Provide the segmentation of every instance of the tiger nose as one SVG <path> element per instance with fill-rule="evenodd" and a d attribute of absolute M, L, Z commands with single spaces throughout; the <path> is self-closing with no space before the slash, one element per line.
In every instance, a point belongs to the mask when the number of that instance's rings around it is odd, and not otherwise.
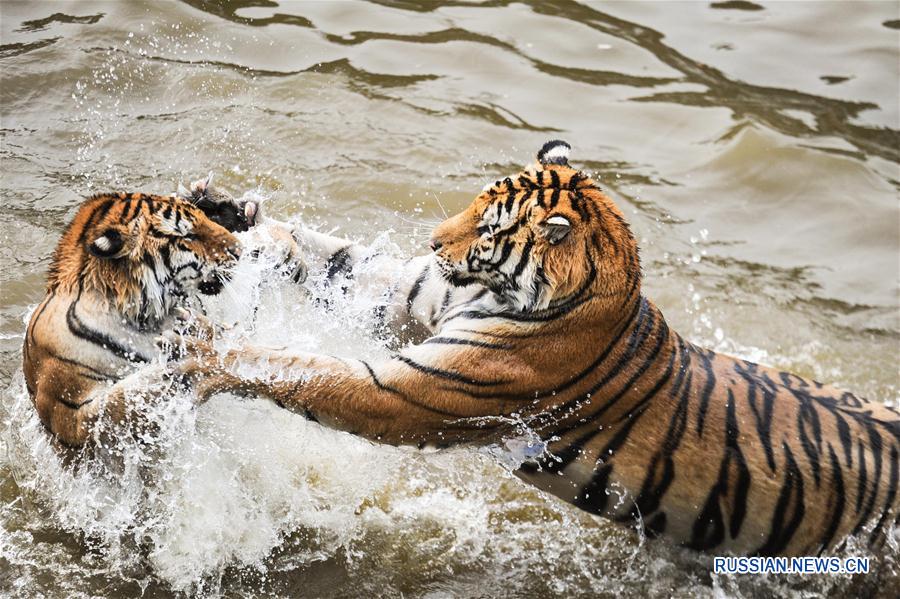
<path fill-rule="evenodd" d="M 443 243 L 439 240 L 435 238 L 432 238 L 429 242 L 429 244 L 428 244 L 430 248 L 433 252 L 437 252 L 443 245 Z"/>
<path fill-rule="evenodd" d="M 229 255 L 236 260 L 240 258 L 242 251 L 240 245 L 232 245 L 234 246 L 229 246 L 226 250 Z"/>

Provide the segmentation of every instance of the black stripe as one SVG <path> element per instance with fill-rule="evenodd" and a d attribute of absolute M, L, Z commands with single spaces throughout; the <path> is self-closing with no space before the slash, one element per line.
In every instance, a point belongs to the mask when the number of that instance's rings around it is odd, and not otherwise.
<path fill-rule="evenodd" d="M 71 402 L 63 398 L 60 394 L 54 397 L 55 401 L 70 409 L 77 410 L 93 402 L 93 398 L 84 401 L 80 403 Z"/>
<path fill-rule="evenodd" d="M 522 249 L 521 257 L 514 270 L 511 276 L 514 282 L 520 276 L 528 262 L 531 250 L 534 244 L 533 239 L 529 237 Z"/>
<path fill-rule="evenodd" d="M 408 313 L 412 316 L 413 303 L 421 291 L 422 286 L 429 273 L 430 267 L 430 263 L 426 263 L 426 264 L 422 271 L 415 281 L 408 295 L 406 303 Z"/>
<path fill-rule="evenodd" d="M 122 206 L 122 213 L 121 211 L 122 216 L 120 222 L 124 223 L 129 221 L 128 214 L 130 210 L 132 203 L 132 198 L 130 197 L 125 199 Z"/>
<path fill-rule="evenodd" d="M 587 178 L 581 173 L 575 173 L 570 179 L 568 184 L 568 188 L 574 191 L 577 187 L 580 182 Z"/>
<path fill-rule="evenodd" d="M 515 242 L 508 237 L 504 237 L 503 241 L 504 243 L 499 260 L 491 263 L 492 268 L 499 270 L 499 269 L 508 259 L 514 246 L 515 246 Z"/>
<path fill-rule="evenodd" d="M 745 361 L 743 368 L 738 362 L 734 366 L 735 371 L 747 382 L 747 399 L 756 422 L 757 435 L 762 443 L 770 470 L 775 473 L 774 451 L 771 442 L 772 413 L 774 408 L 775 394 L 772 389 L 766 388 L 761 384 L 761 380 L 756 371 L 758 365 Z M 762 410 L 757 404 L 757 392 L 762 396 Z"/>
<path fill-rule="evenodd" d="M 869 536 L 869 543 L 874 544 L 879 538 L 880 532 L 889 514 L 897 492 L 898 482 L 898 478 L 900 478 L 900 455 L 898 455 L 898 450 L 896 446 L 892 446 L 890 453 L 890 470 L 889 481 L 884 508 L 881 516 L 877 524 Z"/>
<path fill-rule="evenodd" d="M 780 554 L 790 542 L 801 522 L 805 513 L 803 477 L 787 442 L 782 442 L 786 462 L 783 483 L 774 511 L 768 539 L 754 554 L 768 556 Z"/>
<path fill-rule="evenodd" d="M 436 336 L 425 340 L 423 344 L 463 345 L 495 350 L 507 350 L 514 349 L 513 344 L 498 344 L 481 341 L 448 337 Z"/>
<path fill-rule="evenodd" d="M 721 509 L 720 500 L 728 498 L 730 492 L 733 500 L 728 510 L 730 517 L 728 532 L 733 540 L 737 537 L 746 514 L 747 496 L 751 480 L 751 476 L 738 441 L 740 436 L 735 410 L 735 399 L 732 390 L 728 388 L 726 404 L 725 453 L 720 465 L 718 479 L 711 489 L 703 508 L 693 524 L 691 540 L 687 543 L 688 547 L 697 550 L 708 550 L 721 544 L 725 536 L 724 516 Z"/>
<path fill-rule="evenodd" d="M 516 191 L 512 190 L 509 193 L 507 198 L 504 204 L 504 209 L 508 214 L 512 212 L 512 208 L 515 201 L 516 195 Z"/>
<path fill-rule="evenodd" d="M 819 455 L 820 452 L 821 438 L 817 413 L 808 401 L 804 400 L 799 400 L 799 406 L 797 412 L 797 426 L 800 444 L 810 463 L 815 484 L 818 489 L 821 481 Z"/>
<path fill-rule="evenodd" d="M 364 360 L 359 360 L 364 366 L 367 370 L 374 383 L 379 390 L 388 392 L 400 395 L 403 395 L 397 389 L 385 385 L 381 382 L 368 362 Z"/>
<path fill-rule="evenodd" d="M 866 503 L 863 513 L 859 519 L 851 534 L 855 535 L 860 532 L 862 528 L 867 522 L 874 508 L 874 504 L 879 492 L 882 467 L 882 441 L 881 437 L 874 427 L 868 426 L 867 430 L 869 434 L 869 444 L 872 451 L 874 466 L 874 471 L 872 479 L 872 490 Z"/>
<path fill-rule="evenodd" d="M 845 460 L 848 468 L 852 467 L 852 437 L 849 426 L 845 419 L 838 412 L 834 411 L 833 414 L 835 418 L 838 436 L 843 448 Z"/>
<path fill-rule="evenodd" d="M 44 300 L 32 317 L 31 320 L 28 331 L 28 336 L 31 345 L 35 343 L 34 330 L 39 320 L 49 304 L 54 298 L 56 293 L 56 289 L 52 289 L 49 293 L 48 297 Z M 25 347 L 28 348 L 29 343 L 25 343 Z"/>
<path fill-rule="evenodd" d="M 828 443 L 829 454 L 833 479 L 833 497 L 834 505 L 832 511 L 830 520 L 822 539 L 821 544 L 820 553 L 828 548 L 837 530 L 842 518 L 846 501 L 844 481 L 840 463 L 831 443 Z"/>
<path fill-rule="evenodd" d="M 93 376 L 83 375 L 87 378 L 100 381 L 112 381 L 119 380 L 119 376 L 111 375 L 76 360 L 62 356 L 46 348 L 46 351 L 50 357 L 64 363 L 89 371 Z"/>
<path fill-rule="evenodd" d="M 447 287 L 443 298 L 437 315 L 438 319 L 445 314 L 451 301 L 452 295 L 451 289 Z"/>
<path fill-rule="evenodd" d="M 101 347 L 126 360 L 144 362 L 150 362 L 148 358 L 140 354 L 132 348 L 128 348 L 104 333 L 89 328 L 81 322 L 76 313 L 76 306 L 79 300 L 77 298 L 69 307 L 67 311 L 66 318 L 67 325 L 71 333 L 75 336 Z"/>
<path fill-rule="evenodd" d="M 699 349 L 698 354 L 700 358 L 702 367 L 706 376 L 706 382 L 700 396 L 697 419 L 697 432 L 698 438 L 702 436 L 706 416 L 711 396 L 716 383 L 716 379 L 714 371 L 712 367 L 712 354 Z"/>
<path fill-rule="evenodd" d="M 421 364 L 405 356 L 397 354 L 394 358 L 425 374 L 474 386 L 484 387 L 508 384 L 510 381 L 505 380 L 489 381 L 484 381 L 468 377 L 458 372 L 440 369 Z"/>
<path fill-rule="evenodd" d="M 858 455 L 858 467 L 859 471 L 856 503 L 855 510 L 858 514 L 862 506 L 862 502 L 867 492 L 867 471 L 864 445 L 862 439 L 858 439 L 857 443 Z"/>
<path fill-rule="evenodd" d="M 549 206 L 549 210 L 555 208 L 559 201 L 561 193 L 561 191 L 558 187 L 553 189 L 550 200 Z"/>

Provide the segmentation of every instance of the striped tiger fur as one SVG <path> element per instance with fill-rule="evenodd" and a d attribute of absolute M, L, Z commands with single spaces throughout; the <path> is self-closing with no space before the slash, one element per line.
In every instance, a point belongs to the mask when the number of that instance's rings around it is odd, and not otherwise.
<path fill-rule="evenodd" d="M 900 413 L 824 384 L 694 346 L 669 328 L 660 310 L 642 294 L 638 246 L 621 212 L 588 176 L 568 166 L 569 144 L 555 140 L 542 147 L 535 166 L 486 188 L 467 209 L 436 227 L 431 241 L 432 255 L 365 271 L 398 273 L 393 279 L 380 281 L 393 311 L 417 319 L 432 335 L 378 363 L 305 353 L 285 354 L 248 346 L 218 357 L 208 342 L 188 338 L 188 355 L 179 368 L 202 398 L 224 391 L 266 398 L 324 424 L 386 443 L 446 446 L 462 442 L 495 442 L 524 422 L 546 442 L 547 452 L 518 469 L 519 477 L 589 512 L 620 522 L 639 522 L 645 532 L 697 550 L 765 555 L 809 555 L 833 548 L 853 534 L 878 547 L 897 524 L 900 513 Z M 386 260 L 334 238 L 299 229 L 297 236 L 332 277 L 351 275 L 361 259 Z M 246 362 L 272 368 L 273 376 L 248 379 L 235 375 Z"/>
<path fill-rule="evenodd" d="M 175 308 L 189 302 L 197 293 L 216 294 L 221 290 L 229 268 L 240 254 L 239 242 L 231 233 L 205 216 L 201 210 L 176 197 L 118 193 L 96 195 L 84 201 L 58 243 L 48 274 L 47 295 L 31 315 L 23 350 L 23 367 L 27 389 L 43 424 L 64 446 L 81 447 L 89 438 L 92 423 L 104 412 L 121 421 L 127 415 L 122 380 L 159 353 L 154 340 L 161 331 L 171 326 Z"/>

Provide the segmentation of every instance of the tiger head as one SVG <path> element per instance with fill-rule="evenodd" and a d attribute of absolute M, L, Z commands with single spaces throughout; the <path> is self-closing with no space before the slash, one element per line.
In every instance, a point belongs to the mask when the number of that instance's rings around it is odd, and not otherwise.
<path fill-rule="evenodd" d="M 454 285 L 480 284 L 490 289 L 513 309 L 525 312 L 539 310 L 580 295 L 605 298 L 616 305 L 636 297 L 640 290 L 640 267 L 637 245 L 621 212 L 588 176 L 568 165 L 569 143 L 551 140 L 537 153 L 537 163 L 515 176 L 506 178 L 486 187 L 465 210 L 436 226 L 430 243 L 436 264 L 444 277 Z"/>
<path fill-rule="evenodd" d="M 240 254 L 240 243 L 229 231 L 208 219 L 200 209 L 176 197 L 118 193 L 95 195 L 83 203 L 60 241 L 49 270 L 48 287 L 50 292 L 92 293 L 105 299 L 129 321 L 142 326 L 159 322 L 168 315 L 173 307 L 195 297 L 197 292 L 210 295 L 219 293 L 229 276 L 229 270 Z"/>
<path fill-rule="evenodd" d="M 209 173 L 207 177 L 191 183 L 189 189 L 180 184 L 176 193 L 178 197 L 185 200 L 198 207 L 214 222 L 222 226 L 231 232 L 244 232 L 256 224 L 259 210 L 259 203 L 235 198 L 212 184 L 213 173 Z"/>

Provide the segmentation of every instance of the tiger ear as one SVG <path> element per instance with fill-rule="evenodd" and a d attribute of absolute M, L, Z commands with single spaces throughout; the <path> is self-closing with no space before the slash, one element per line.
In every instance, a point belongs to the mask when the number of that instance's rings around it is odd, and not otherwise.
<path fill-rule="evenodd" d="M 103 234 L 97 237 L 89 244 L 88 249 L 90 253 L 99 258 L 111 258 L 117 255 L 125 245 L 125 241 L 119 231 L 115 229 L 107 229 Z"/>
<path fill-rule="evenodd" d="M 568 159 L 571 148 L 570 144 L 561 140 L 551 140 L 544 144 L 537 154 L 537 159 L 540 165 L 545 166 L 553 164 L 558 165 L 568 166 Z"/>
<path fill-rule="evenodd" d="M 559 215 L 554 215 L 541 224 L 539 229 L 542 236 L 552 244 L 556 244 L 560 242 L 567 236 L 571 229 L 571 223 L 566 217 Z"/>

